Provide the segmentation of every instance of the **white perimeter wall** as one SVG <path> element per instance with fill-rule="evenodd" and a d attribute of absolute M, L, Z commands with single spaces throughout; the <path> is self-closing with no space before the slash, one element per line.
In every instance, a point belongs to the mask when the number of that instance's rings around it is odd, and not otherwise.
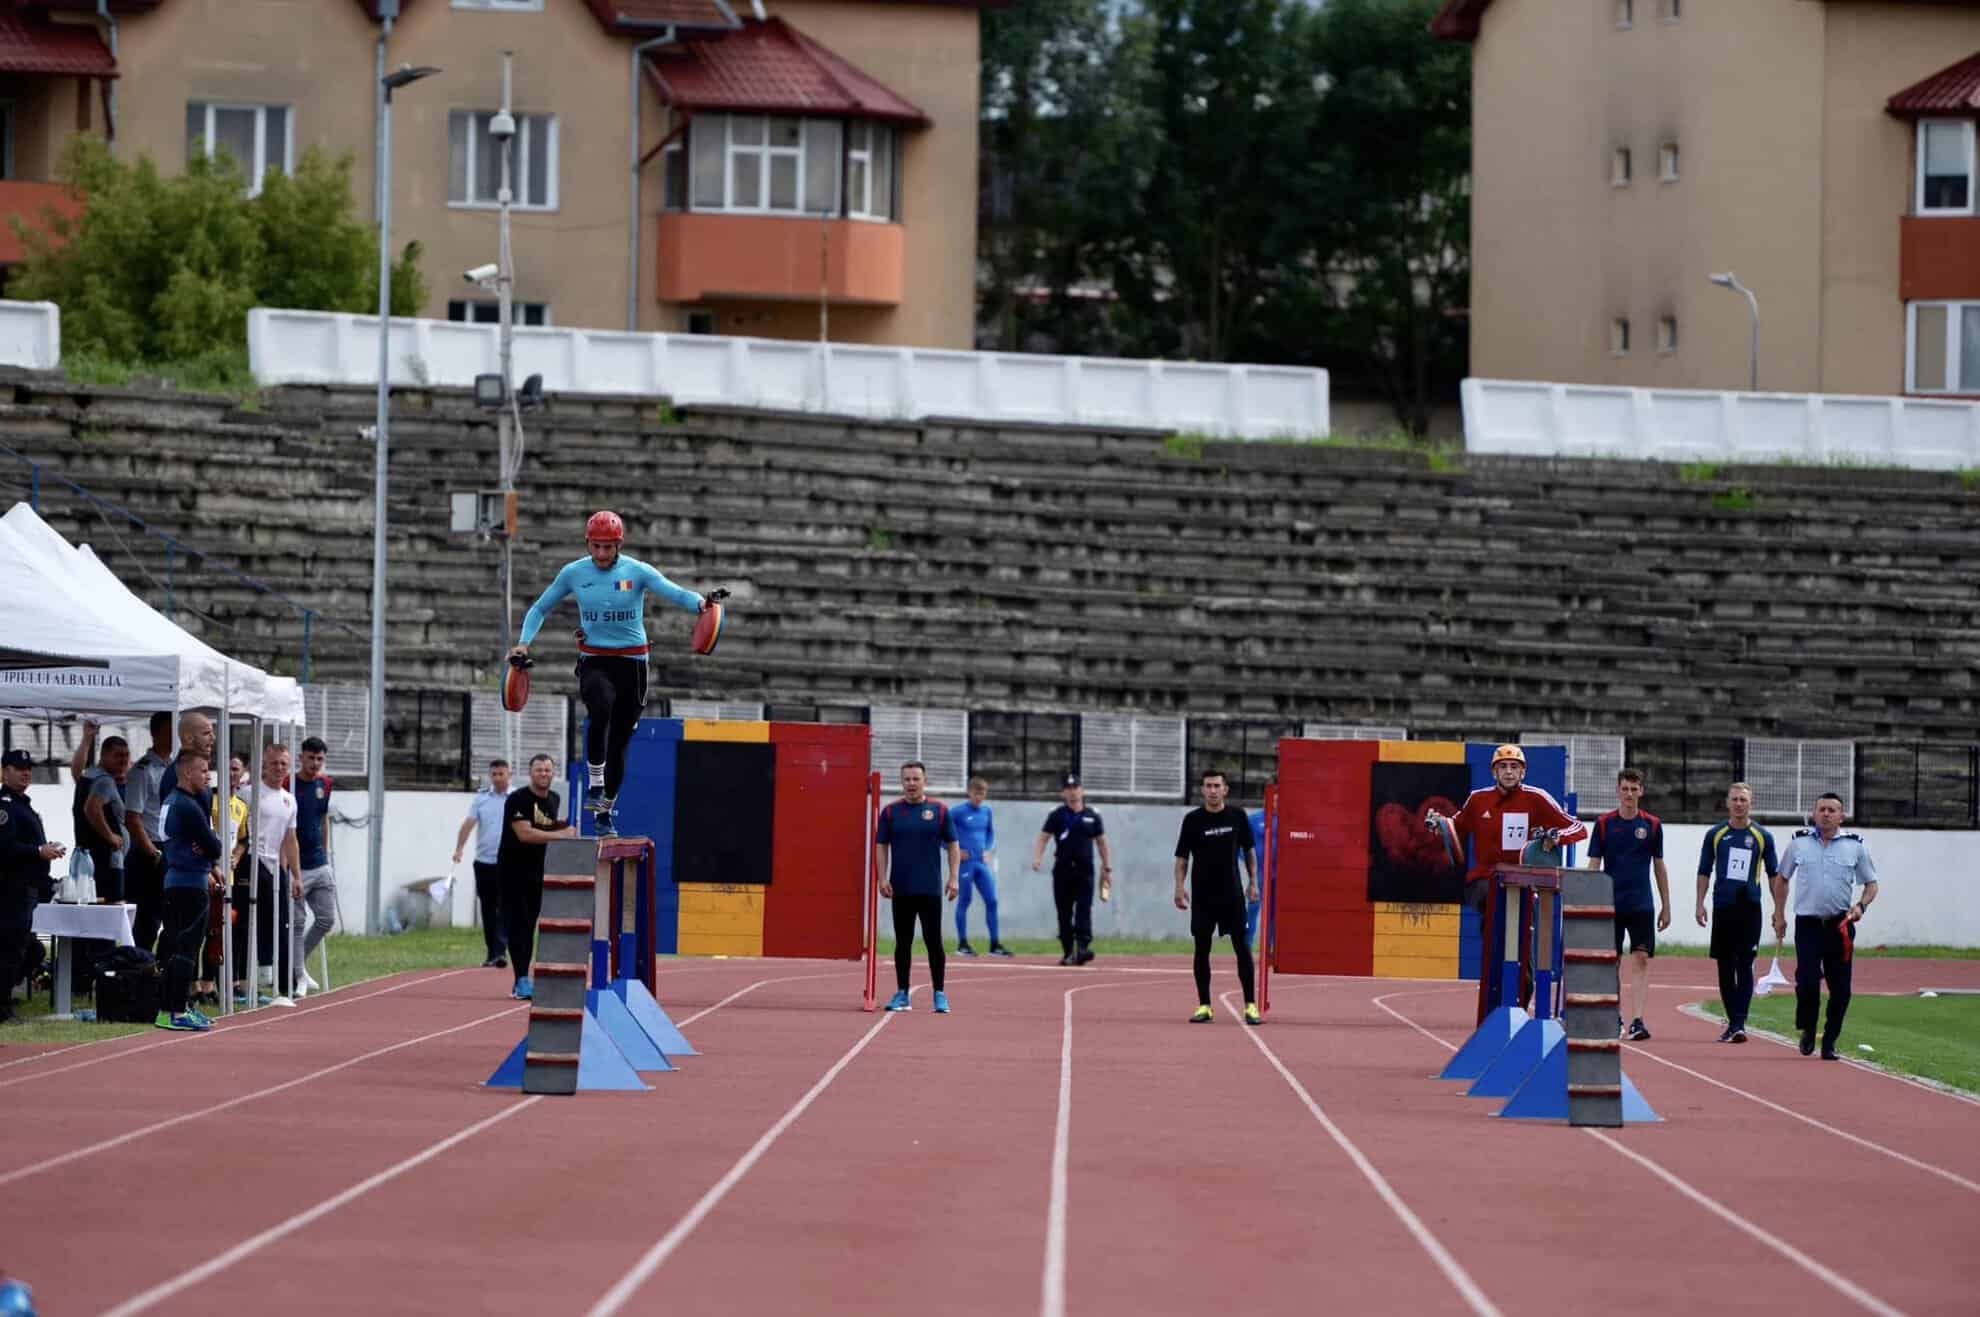
<path fill-rule="evenodd" d="M 1980 403 L 1908 397 L 1779 394 L 1645 389 L 1467 378 L 1461 386 L 1466 451 L 1487 454 L 1602 457 L 1681 462 L 1705 461 L 1770 463 L 1778 460 L 1948 470 L 1980 467 Z"/>
<path fill-rule="evenodd" d="M 906 420 L 933 416 L 1015 422 L 1132 426 L 1243 438 L 1314 437 L 1330 433 L 1328 375 L 1316 369 L 891 348 L 734 337 L 521 327 L 514 329 L 514 379 L 541 373 L 546 391 L 591 394 L 669 396 L 680 404 L 727 405 Z M 376 384 L 378 353 L 377 317 L 257 308 L 249 314 L 249 365 L 263 384 Z M 497 327 L 446 321 L 392 320 L 389 372 L 394 385 L 471 387 L 476 375 L 499 372 Z"/>

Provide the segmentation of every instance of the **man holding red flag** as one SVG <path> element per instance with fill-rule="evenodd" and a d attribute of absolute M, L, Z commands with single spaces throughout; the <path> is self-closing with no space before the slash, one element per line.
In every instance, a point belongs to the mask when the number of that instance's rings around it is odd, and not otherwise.
<path fill-rule="evenodd" d="M 1483 953 L 1480 964 L 1478 1019 L 1481 1023 L 1492 1005 L 1492 967 L 1497 944 L 1493 918 L 1492 877 L 1498 864 L 1519 864 L 1528 842 L 1538 839 L 1547 851 L 1588 838 L 1587 827 L 1572 816 L 1545 790 L 1525 785 L 1526 761 L 1520 746 L 1506 743 L 1496 748 L 1490 765 L 1495 785 L 1473 791 L 1455 816 L 1449 818 L 1461 849 L 1467 837 L 1473 844 L 1473 862 L 1466 876 L 1464 903 L 1479 914 Z M 1433 826 L 1445 817 L 1433 808 L 1425 818 Z M 1531 935 L 1523 920 L 1522 938 Z M 1522 997 L 1530 990 L 1522 981 Z"/>

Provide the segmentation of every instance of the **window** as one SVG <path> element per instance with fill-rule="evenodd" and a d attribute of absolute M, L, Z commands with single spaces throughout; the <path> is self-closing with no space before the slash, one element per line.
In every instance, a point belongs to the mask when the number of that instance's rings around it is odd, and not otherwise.
<path fill-rule="evenodd" d="M 887 220 L 896 218 L 895 191 L 895 131 L 891 126 L 862 121 L 851 124 L 847 154 L 847 213 L 854 217 Z"/>
<path fill-rule="evenodd" d="M 1907 391 L 1915 393 L 1954 393 L 1980 395 L 1980 302 L 1912 303 L 1908 309 Z"/>
<path fill-rule="evenodd" d="M 448 302 L 448 317 L 450 321 L 483 324 L 499 324 L 499 303 L 494 300 L 468 300 L 456 299 Z M 551 324 L 549 303 L 516 301 L 512 303 L 512 322 L 517 325 L 530 326 L 547 326 Z"/>
<path fill-rule="evenodd" d="M 1666 22 L 1677 22 L 1681 20 L 1682 14 L 1682 0 L 1665 0 L 1664 15 Z"/>
<path fill-rule="evenodd" d="M 692 335 L 712 335 L 716 333 L 716 317 L 714 311 L 707 309 L 687 309 L 684 313 L 685 332 Z"/>
<path fill-rule="evenodd" d="M 1141 715 L 1081 713 L 1079 724 L 1079 772 L 1088 793 L 1175 799 L 1186 796 L 1185 765 L 1185 719 Z"/>
<path fill-rule="evenodd" d="M 1659 318 L 1657 330 L 1657 349 L 1660 353 L 1669 354 L 1676 351 L 1678 340 L 1677 322 L 1674 317 L 1667 316 Z"/>
<path fill-rule="evenodd" d="M 498 204 L 501 181 L 501 151 L 499 142 L 487 131 L 494 112 L 454 111 L 449 114 L 450 158 L 449 203 L 458 206 L 492 206 Z M 511 164 L 512 202 L 517 208 L 551 210 L 558 206 L 557 183 L 558 123 L 553 115 L 524 114 L 515 116 L 517 127 Z"/>
<path fill-rule="evenodd" d="M 1625 316 L 1612 319 L 1610 327 L 1610 355 L 1626 355 L 1630 349 L 1630 322 Z"/>
<path fill-rule="evenodd" d="M 540 12 L 543 8 L 543 0 L 451 0 L 452 8 L 459 9 L 520 12 Z"/>
<path fill-rule="evenodd" d="M 1616 22 L 1617 29 L 1625 29 L 1631 27 L 1633 23 L 1634 5 L 1632 0 L 1615 0 Z"/>
<path fill-rule="evenodd" d="M 222 151 L 232 158 L 248 182 L 251 197 L 259 192 L 263 178 L 271 170 L 292 171 L 292 117 L 288 107 L 277 105 L 236 105 L 196 102 L 187 105 L 186 124 L 187 159 L 210 158 Z"/>
<path fill-rule="evenodd" d="M 1679 164 L 1680 156 L 1678 144 L 1668 141 L 1659 148 L 1659 169 L 1661 181 L 1668 182 L 1676 181 L 1679 176 Z"/>
<path fill-rule="evenodd" d="M 664 148 L 662 155 L 662 209 L 668 211 L 682 211 L 688 208 L 688 176 L 687 153 L 681 141 L 677 141 Z"/>
<path fill-rule="evenodd" d="M 1630 148 L 1624 147 L 1614 148 L 1612 156 L 1611 186 L 1620 187 L 1630 185 L 1632 174 L 1632 160 Z"/>
<path fill-rule="evenodd" d="M 1972 214 L 1974 209 L 1975 122 L 1971 120 L 1921 120 L 1918 125 L 1917 148 L 1917 210 L 1919 214 Z"/>
<path fill-rule="evenodd" d="M 15 178 L 14 157 L 14 105 L 10 102 L 0 102 L 0 178 Z"/>
<path fill-rule="evenodd" d="M 707 115 L 698 117 L 690 130 L 689 158 L 679 172 L 692 209 L 827 215 L 838 213 L 837 170 L 841 127 L 836 121 L 753 115 Z M 669 191 L 675 186 L 670 162 Z"/>

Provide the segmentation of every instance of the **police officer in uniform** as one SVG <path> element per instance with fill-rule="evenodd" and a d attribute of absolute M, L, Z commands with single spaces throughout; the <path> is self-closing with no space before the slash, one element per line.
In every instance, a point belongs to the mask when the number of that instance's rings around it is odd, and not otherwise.
<path fill-rule="evenodd" d="M 1052 876 L 1060 942 L 1064 952 L 1060 965 L 1083 965 L 1093 960 L 1091 915 L 1094 892 L 1093 852 L 1097 845 L 1101 862 L 1099 895 L 1102 902 L 1110 899 L 1112 866 L 1110 849 L 1099 813 L 1085 805 L 1082 783 L 1077 774 L 1067 773 L 1062 779 L 1062 806 L 1050 812 L 1035 841 L 1031 864 L 1033 871 L 1040 870 L 1047 843 L 1056 843 Z"/>
<path fill-rule="evenodd" d="M 1855 927 L 1876 898 L 1879 878 L 1866 841 L 1859 833 L 1841 831 L 1844 814 L 1841 798 L 1833 792 L 1818 797 L 1813 813 L 1814 828 L 1796 831 L 1787 848 L 1774 886 L 1775 908 L 1773 923 L 1777 938 L 1785 935 L 1785 900 L 1792 881 L 1794 889 L 1798 1050 L 1805 1056 L 1814 1053 L 1823 979 L 1828 983 L 1829 1003 L 1821 1038 L 1821 1059 L 1838 1060 L 1836 1046 L 1851 997 Z"/>
<path fill-rule="evenodd" d="M 12 1019 L 12 991 L 23 975 L 38 964 L 40 947 L 31 930 L 34 906 L 52 897 L 51 863 L 66 855 L 66 847 L 47 841 L 42 821 L 28 800 L 33 761 L 27 750 L 13 749 L 0 756 L 0 1024 Z"/>

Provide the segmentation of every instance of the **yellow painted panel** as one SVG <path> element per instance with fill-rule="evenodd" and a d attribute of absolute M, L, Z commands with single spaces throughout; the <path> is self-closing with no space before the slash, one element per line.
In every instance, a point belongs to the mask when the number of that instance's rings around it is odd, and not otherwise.
<path fill-rule="evenodd" d="M 1450 904 L 1427 904 L 1379 902 L 1373 904 L 1373 928 L 1376 933 L 1432 933 L 1442 936 L 1457 937 L 1461 927 L 1461 907 Z"/>
<path fill-rule="evenodd" d="M 1458 978 L 1458 962 L 1455 955 L 1448 957 L 1425 957 L 1383 956 L 1378 953 L 1373 963 L 1373 972 L 1375 977 L 1392 978 L 1442 979 L 1454 980 Z"/>
<path fill-rule="evenodd" d="M 1463 764 L 1465 760 L 1466 743 L 1452 743 L 1405 741 L 1380 741 L 1378 753 L 1379 761 L 1394 762 Z"/>
<path fill-rule="evenodd" d="M 1372 938 L 1373 957 L 1379 962 L 1384 956 L 1421 957 L 1455 957 L 1458 953 L 1458 940 L 1456 936 L 1394 934 L 1377 931 Z"/>
<path fill-rule="evenodd" d="M 764 924 L 763 911 L 760 907 L 719 910 L 680 911 L 677 928 L 682 936 L 691 930 L 700 933 L 761 936 Z"/>
<path fill-rule="evenodd" d="M 703 956 L 760 957 L 762 953 L 762 934 L 746 935 L 695 932 L 684 925 L 679 932 L 678 954 L 685 956 Z"/>
<path fill-rule="evenodd" d="M 679 886 L 679 910 L 725 910 L 741 908 L 761 908 L 766 904 L 768 889 L 764 885 L 684 883 Z"/>
<path fill-rule="evenodd" d="M 769 722 L 755 722 L 699 719 L 683 719 L 683 739 L 690 741 L 715 741 L 757 743 L 769 743 Z"/>

